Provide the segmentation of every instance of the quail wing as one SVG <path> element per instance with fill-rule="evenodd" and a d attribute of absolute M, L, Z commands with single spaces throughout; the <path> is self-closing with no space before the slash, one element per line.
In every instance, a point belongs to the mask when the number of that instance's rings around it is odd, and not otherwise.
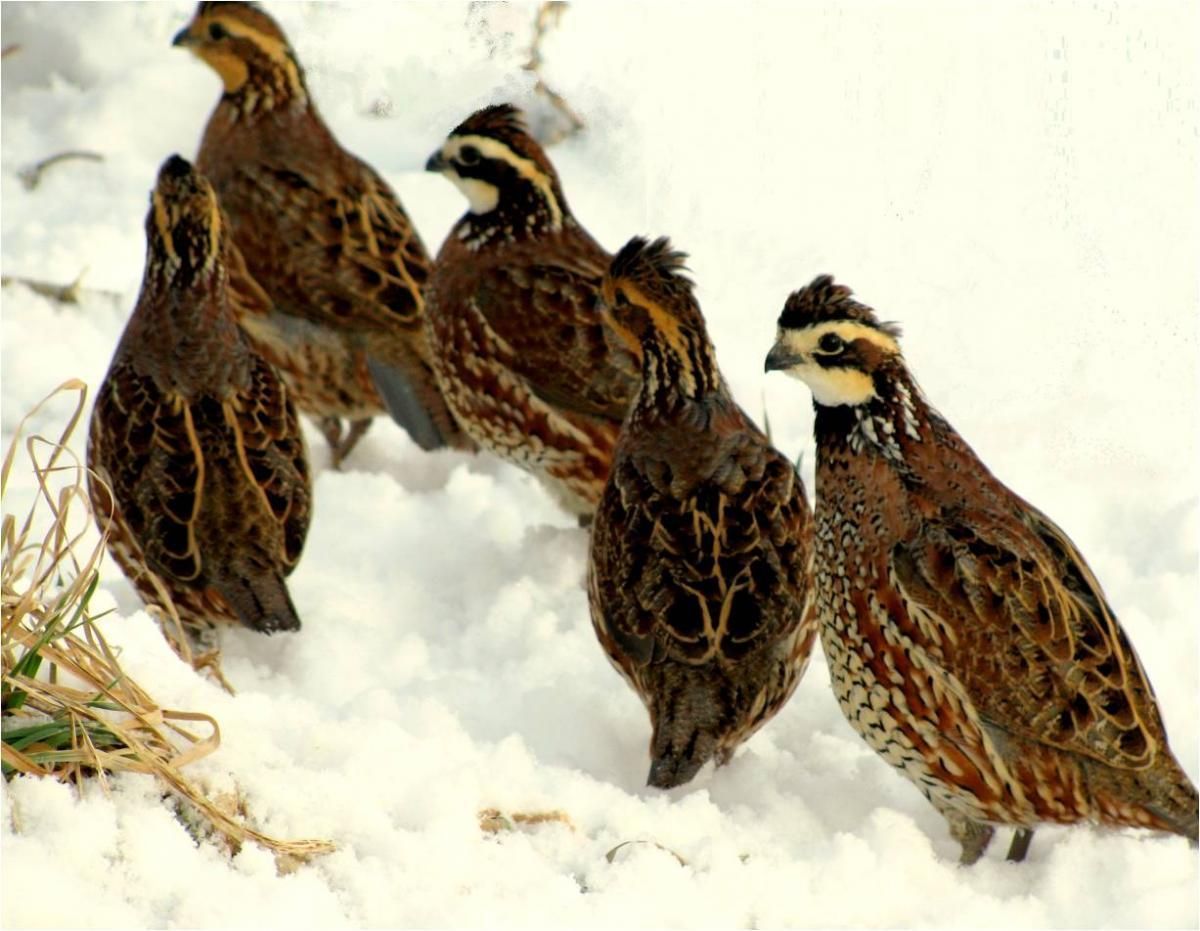
<path fill-rule="evenodd" d="M 1164 732 L 1147 678 L 1084 559 L 1058 526 L 1027 504 L 1016 518 L 968 510 L 928 520 L 915 538 L 894 546 L 889 563 L 902 595 L 916 610 L 917 620 L 943 629 L 939 661 L 947 671 L 968 684 L 973 703 L 988 722 L 1021 737 L 1093 758 L 1114 767 L 1137 769 L 1151 764 Z"/>
<path fill-rule="evenodd" d="M 564 409 L 620 423 L 627 412 L 630 398 L 635 394 L 639 376 L 630 357 L 616 348 L 594 306 L 603 269 L 582 258 L 573 261 L 565 256 L 555 264 L 522 265 L 518 260 L 495 265 L 479 282 L 468 308 L 482 316 L 500 344 L 506 366 L 521 377 L 536 395 L 556 409 Z"/>

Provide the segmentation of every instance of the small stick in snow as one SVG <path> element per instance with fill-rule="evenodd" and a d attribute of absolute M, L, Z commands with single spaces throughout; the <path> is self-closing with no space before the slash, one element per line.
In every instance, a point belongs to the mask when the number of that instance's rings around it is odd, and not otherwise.
<path fill-rule="evenodd" d="M 494 807 L 480 810 L 477 815 L 481 831 L 488 833 L 498 833 L 502 831 L 511 831 L 523 826 L 534 826 L 547 823 L 563 823 L 572 831 L 577 830 L 569 815 L 560 810 L 528 812 L 514 812 L 507 816 Z"/>
<path fill-rule="evenodd" d="M 621 843 L 608 851 L 605 858 L 607 862 L 613 863 L 618 852 L 623 848 L 630 845 L 641 844 L 651 844 L 661 850 L 668 853 L 675 858 L 680 865 L 684 867 L 688 865 L 686 860 L 682 856 L 676 852 L 656 841 L 646 840 L 629 840 Z"/>
<path fill-rule="evenodd" d="M 14 43 L 3 47 L 0 51 L 0 59 L 7 58 L 11 55 L 20 51 L 22 47 L 19 43 Z"/>
<path fill-rule="evenodd" d="M 101 162 L 105 159 L 100 153 L 84 150 L 68 150 L 48 157 L 34 164 L 19 171 L 18 176 L 27 190 L 34 190 L 38 185 L 44 172 L 53 165 L 70 160 L 81 160 Z"/>
<path fill-rule="evenodd" d="M 7 275 L 0 277 L 0 287 L 7 287 L 13 284 L 18 284 L 26 286 L 38 294 L 66 304 L 78 304 L 83 291 L 82 282 L 89 268 L 85 267 L 73 282 L 67 285 L 62 285 L 35 279 Z M 113 300 L 119 299 L 120 295 L 116 292 L 87 289 L 92 292 Z"/>

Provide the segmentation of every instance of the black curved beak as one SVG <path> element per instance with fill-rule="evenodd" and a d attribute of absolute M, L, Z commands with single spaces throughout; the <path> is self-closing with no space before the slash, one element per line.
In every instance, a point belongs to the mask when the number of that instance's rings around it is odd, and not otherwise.
<path fill-rule="evenodd" d="M 171 43 L 173 47 L 185 47 L 194 43 L 189 32 L 188 27 L 184 27 L 175 34 Z"/>
<path fill-rule="evenodd" d="M 781 343 L 776 343 L 766 357 L 764 367 L 765 372 L 776 370 L 785 370 L 790 368 L 802 361 L 800 357 L 790 352 Z"/>
<path fill-rule="evenodd" d="M 431 172 L 442 172 L 446 170 L 450 167 L 450 163 L 444 158 L 440 150 L 430 156 L 425 165 L 425 170 Z"/>

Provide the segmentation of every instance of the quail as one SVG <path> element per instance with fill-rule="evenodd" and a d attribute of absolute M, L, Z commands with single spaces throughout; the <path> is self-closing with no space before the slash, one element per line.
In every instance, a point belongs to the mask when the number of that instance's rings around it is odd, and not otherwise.
<path fill-rule="evenodd" d="M 807 575 L 811 549 L 811 515 L 799 474 L 734 401 L 719 371 L 691 281 L 683 273 L 683 257 L 664 237 L 651 243 L 635 237 L 615 257 L 602 285 L 602 302 L 616 332 L 641 359 L 641 384 L 616 444 L 612 468 L 592 525 L 588 597 L 594 629 L 609 659 L 644 701 L 652 722 L 648 784 L 665 789 L 687 783 L 709 759 L 725 764 L 735 749 L 783 706 L 803 675 L 816 635 Z"/>
<path fill-rule="evenodd" d="M 766 366 L 804 380 L 813 394 L 817 446 L 814 581 L 821 636 L 836 696 L 849 722 L 875 751 L 909 778 L 946 819 L 967 864 L 983 855 L 997 824 L 1018 828 L 1009 859 L 1023 858 L 1035 824 L 1084 822 L 1149 828 L 1197 839 L 1197 791 L 1172 754 L 1150 683 L 1089 566 L 1067 535 L 1051 520 L 1000 483 L 922 394 L 901 355 L 897 327 L 882 322 L 846 288 L 825 275 L 788 297 Z"/>
<path fill-rule="evenodd" d="M 619 428 L 638 384 L 635 364 L 601 319 L 595 306 L 599 285 L 611 258 L 570 213 L 556 170 L 511 105 L 496 105 L 479 110 L 459 125 L 427 163 L 427 170 L 444 173 L 468 198 L 469 209 L 454 226 L 439 251 L 427 290 L 428 316 L 438 376 L 451 410 L 478 445 L 540 477 L 562 506 L 586 523 L 601 495 Z"/>
<path fill-rule="evenodd" d="M 232 268 L 240 321 L 258 350 L 282 372 L 300 410 L 319 420 L 337 467 L 375 417 L 388 411 L 421 448 L 472 447 L 443 401 L 432 370 L 422 290 L 429 273 L 429 259 L 419 236 L 389 185 L 370 166 L 341 147 L 316 108 L 295 54 L 278 24 L 255 4 L 201 2 L 189 24 L 175 35 L 173 45 L 188 48 L 221 76 L 223 93 L 207 124 L 196 163 L 217 190 L 241 258 Z"/>
<path fill-rule="evenodd" d="M 310 519 L 311 481 L 301 428 L 287 389 L 271 365 L 254 351 L 237 323 L 228 288 L 229 232 L 210 184 L 185 159 L 173 155 L 160 169 L 146 222 L 147 259 L 140 295 L 97 395 L 91 419 L 88 448 L 89 492 L 95 515 L 111 554 L 147 604 L 173 603 L 186 632 L 199 642 L 219 624 L 239 624 L 266 633 L 299 629 L 301 623 L 284 582 L 300 558 Z"/>

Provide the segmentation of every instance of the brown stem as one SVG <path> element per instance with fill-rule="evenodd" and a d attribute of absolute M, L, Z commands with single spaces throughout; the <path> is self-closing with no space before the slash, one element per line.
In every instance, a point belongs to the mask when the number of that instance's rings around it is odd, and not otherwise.
<path fill-rule="evenodd" d="M 567 102 L 563 96 L 548 86 L 540 73 L 544 61 L 541 50 L 542 41 L 550 29 L 558 24 L 568 4 L 563 0 L 545 0 L 540 5 L 534 23 L 534 33 L 527 61 L 522 65 L 523 69 L 534 74 L 537 79 L 534 92 L 546 98 L 553 109 L 566 120 L 567 127 L 557 129 L 547 138 L 542 141 L 548 145 L 552 145 L 574 134 L 584 128 L 586 124 Z"/>
<path fill-rule="evenodd" d="M 101 162 L 105 158 L 100 154 L 95 152 L 83 150 L 68 150 L 48 157 L 19 171 L 18 176 L 27 190 L 34 190 L 38 185 L 44 172 L 53 165 L 69 160 L 83 160 Z"/>

